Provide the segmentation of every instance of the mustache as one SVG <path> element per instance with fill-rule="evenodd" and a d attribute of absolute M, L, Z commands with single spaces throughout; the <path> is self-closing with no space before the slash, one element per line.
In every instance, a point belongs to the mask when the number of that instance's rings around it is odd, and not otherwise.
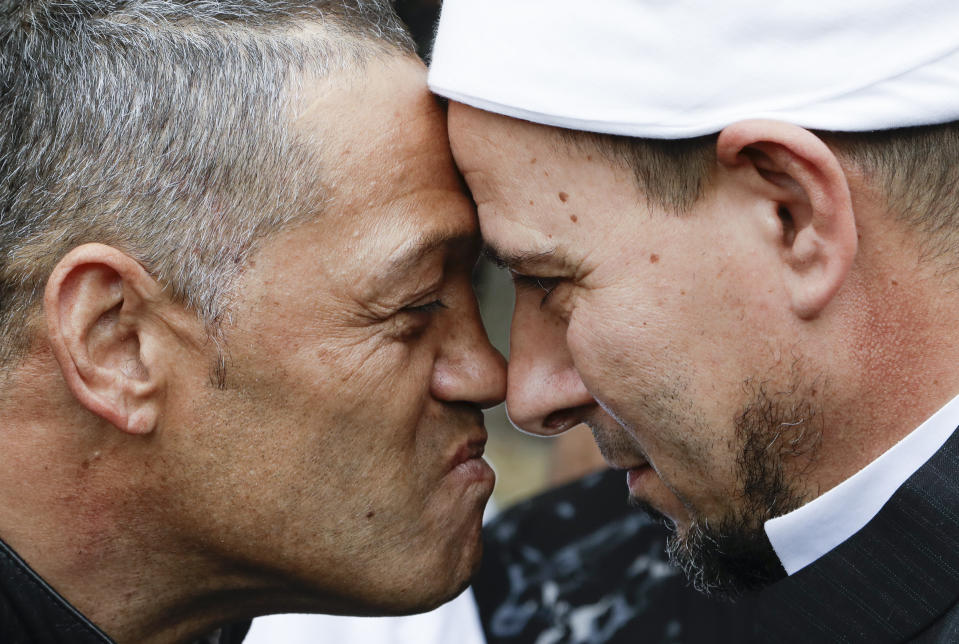
<path fill-rule="evenodd" d="M 485 427 L 485 417 L 482 410 L 478 405 L 467 402 L 458 402 L 445 405 L 445 409 L 443 415 L 443 420 L 458 426 L 466 425 L 470 426 Z"/>
<path fill-rule="evenodd" d="M 607 463 L 618 463 L 634 461 L 639 457 L 645 462 L 649 463 L 646 453 L 637 442 L 634 436 L 608 415 L 601 418 L 588 418 L 583 421 L 591 431 L 594 441 Z"/>

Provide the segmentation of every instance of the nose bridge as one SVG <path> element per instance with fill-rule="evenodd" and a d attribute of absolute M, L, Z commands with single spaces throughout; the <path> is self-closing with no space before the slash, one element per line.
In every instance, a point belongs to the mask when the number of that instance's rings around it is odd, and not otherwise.
<path fill-rule="evenodd" d="M 510 334 L 510 357 L 507 393 L 507 411 L 513 423 L 523 431 L 541 435 L 552 435 L 560 433 L 581 422 L 583 411 L 596 404 L 582 382 L 570 356 L 566 341 L 566 324 L 555 316 L 541 310 L 535 298 L 518 293 Z"/>
<path fill-rule="evenodd" d="M 474 299 L 461 309 L 462 313 L 450 321 L 446 339 L 441 348 L 434 380 L 434 389 L 439 397 L 449 400 L 468 401 L 486 408 L 500 403 L 504 400 L 506 391 L 506 363 L 504 358 L 490 343 L 481 320 L 477 304 Z"/>

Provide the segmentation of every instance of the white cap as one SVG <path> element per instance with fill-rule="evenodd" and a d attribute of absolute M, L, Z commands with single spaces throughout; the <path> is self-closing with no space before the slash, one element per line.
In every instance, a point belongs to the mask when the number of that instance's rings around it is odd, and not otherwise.
<path fill-rule="evenodd" d="M 940 123 L 959 119 L 959 0 L 705 0 L 444 0 L 428 82 L 436 94 L 489 111 L 544 124 L 573 129 L 650 138 L 682 138 L 717 132 L 730 123 L 749 118 L 777 119 L 816 130 L 861 131 Z"/>

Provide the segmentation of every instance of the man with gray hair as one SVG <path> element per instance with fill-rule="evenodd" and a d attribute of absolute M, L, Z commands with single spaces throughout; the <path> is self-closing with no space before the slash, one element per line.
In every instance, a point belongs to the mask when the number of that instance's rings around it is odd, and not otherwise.
<path fill-rule="evenodd" d="M 529 2 L 446 0 L 435 45 L 429 84 L 451 100 L 449 123 L 453 153 L 477 203 L 482 233 L 494 256 L 512 271 L 516 283 L 507 404 L 512 421 L 529 432 L 552 435 L 587 422 L 609 465 L 624 471 L 631 498 L 666 517 L 674 529 L 670 553 L 699 588 L 717 593 L 761 589 L 757 637 L 769 642 L 959 642 L 959 253 L 959 12 L 951 0 L 852 0 L 843 3 L 736 1 L 559 0 Z"/>
<path fill-rule="evenodd" d="M 188 642 L 251 616 L 278 611 L 399 615 L 435 607 L 463 589 L 480 558 L 480 520 L 494 480 L 482 457 L 486 437 L 481 410 L 503 398 L 505 366 L 484 335 L 470 281 L 478 247 L 475 214 L 454 169 L 446 141 L 444 113 L 425 88 L 425 70 L 387 2 L 378 0 L 323 1 L 34 0 L 0 5 L 0 249 L 0 640 L 7 642 Z M 241 637 L 243 628 L 218 632 L 222 643 Z"/>

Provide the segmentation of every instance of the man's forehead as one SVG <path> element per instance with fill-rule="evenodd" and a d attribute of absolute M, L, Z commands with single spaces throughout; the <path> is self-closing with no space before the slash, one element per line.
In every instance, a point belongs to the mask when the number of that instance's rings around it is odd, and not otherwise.
<path fill-rule="evenodd" d="M 302 82 L 292 116 L 292 127 L 297 133 L 336 155 L 375 149 L 384 154 L 403 146 L 410 138 L 408 130 L 412 127 L 421 128 L 426 122 L 432 127 L 442 122 L 439 105 L 425 87 L 425 69 L 420 61 L 404 55 L 376 56 L 358 68 L 336 71 L 327 76 Z"/>
<path fill-rule="evenodd" d="M 491 198 L 515 198 L 522 193 L 528 193 L 533 200 L 552 190 L 553 198 L 562 200 L 569 193 L 563 182 L 574 180 L 584 171 L 593 171 L 597 168 L 583 168 L 581 163 L 586 162 L 593 166 L 614 166 L 609 157 L 601 153 L 593 139 L 589 136 L 480 110 L 466 105 L 451 103 L 449 117 L 451 142 L 458 167 L 466 178 L 478 204 Z"/>
<path fill-rule="evenodd" d="M 530 144 L 536 146 L 539 142 L 533 134 L 545 137 L 556 136 L 550 134 L 548 128 L 478 109 L 459 103 L 450 103 L 448 112 L 449 134 L 456 160 L 462 172 L 467 173 L 495 168 L 504 155 L 525 155 L 529 152 Z M 541 131 L 527 132 L 532 129 Z"/>

